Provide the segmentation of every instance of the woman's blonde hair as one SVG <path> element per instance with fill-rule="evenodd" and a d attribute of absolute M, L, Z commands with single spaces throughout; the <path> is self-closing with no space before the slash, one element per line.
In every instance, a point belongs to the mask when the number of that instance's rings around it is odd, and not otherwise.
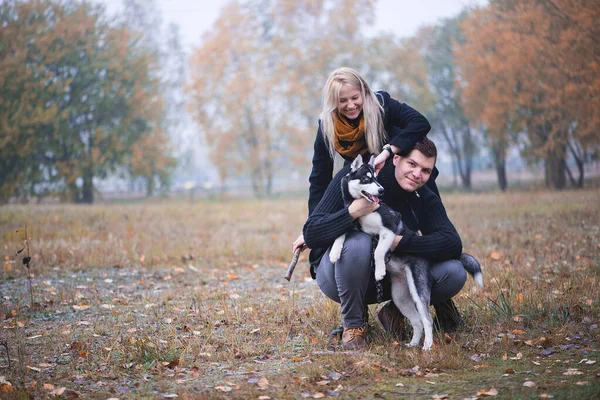
<path fill-rule="evenodd" d="M 345 67 L 334 70 L 329 76 L 322 91 L 322 110 L 320 116 L 321 129 L 330 154 L 333 159 L 335 155 L 334 138 L 335 137 L 334 126 L 335 119 L 338 118 L 336 111 L 339 103 L 339 95 L 341 87 L 345 84 L 361 91 L 363 102 L 362 111 L 364 120 L 365 134 L 365 139 L 370 152 L 378 155 L 386 139 L 386 133 L 384 129 L 383 118 L 384 109 L 378 100 L 376 95 L 370 88 L 367 82 L 358 72 L 351 68 Z"/>

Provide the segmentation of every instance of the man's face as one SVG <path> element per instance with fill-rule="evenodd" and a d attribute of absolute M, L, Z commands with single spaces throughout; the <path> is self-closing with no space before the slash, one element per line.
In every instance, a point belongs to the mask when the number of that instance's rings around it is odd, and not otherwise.
<path fill-rule="evenodd" d="M 430 177 L 435 164 L 436 158 L 434 157 L 428 157 L 418 150 L 412 150 L 407 156 L 394 156 L 393 162 L 395 166 L 395 178 L 402 189 L 408 192 L 413 192 L 425 185 Z"/>

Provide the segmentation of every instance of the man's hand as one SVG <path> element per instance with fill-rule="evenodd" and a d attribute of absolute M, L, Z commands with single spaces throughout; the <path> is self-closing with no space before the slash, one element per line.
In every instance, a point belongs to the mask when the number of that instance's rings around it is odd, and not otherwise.
<path fill-rule="evenodd" d="M 395 235 L 395 237 L 391 246 L 390 247 L 390 251 L 393 252 L 396 248 L 401 240 L 402 240 L 403 236 L 401 235 Z"/>
<path fill-rule="evenodd" d="M 357 219 L 358 218 L 369 214 L 373 212 L 380 207 L 379 203 L 374 202 L 370 202 L 364 198 L 360 198 L 353 201 L 348 208 L 348 211 L 353 219 Z"/>
<path fill-rule="evenodd" d="M 295 240 L 293 244 L 293 248 L 292 252 L 295 252 L 296 250 L 296 249 L 300 248 L 300 251 L 302 251 L 307 248 L 305 242 L 303 235 L 304 234 L 300 234 L 300 236 Z"/>

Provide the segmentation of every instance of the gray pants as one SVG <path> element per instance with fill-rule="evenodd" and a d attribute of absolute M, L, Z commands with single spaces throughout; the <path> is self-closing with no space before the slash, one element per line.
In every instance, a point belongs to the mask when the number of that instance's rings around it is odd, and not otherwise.
<path fill-rule="evenodd" d="M 376 283 L 371 265 L 371 237 L 360 230 L 346 234 L 345 241 L 340 260 L 334 264 L 329 261 L 329 249 L 323 256 L 317 269 L 316 280 L 322 292 L 332 300 L 341 304 L 341 310 L 344 326 L 351 328 L 357 328 L 364 325 L 363 317 L 364 305 L 377 303 L 377 294 Z M 450 260 L 437 263 L 432 266 L 433 285 L 431 295 L 431 304 L 435 305 L 448 300 L 460 292 L 466 281 L 467 275 L 462 263 L 458 260 Z M 384 300 L 391 300 L 391 287 L 389 277 L 387 274 L 382 281 L 383 295 Z"/>

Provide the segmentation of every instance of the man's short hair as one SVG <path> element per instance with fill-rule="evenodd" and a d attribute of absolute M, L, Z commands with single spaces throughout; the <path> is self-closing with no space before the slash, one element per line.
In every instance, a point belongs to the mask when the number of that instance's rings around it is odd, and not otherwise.
<path fill-rule="evenodd" d="M 407 154 L 411 152 L 410 151 L 414 150 L 418 150 L 422 153 L 427 157 L 436 157 L 437 159 L 437 150 L 436 146 L 433 141 L 432 141 L 426 137 L 424 137 L 424 138 L 418 141 L 415 145 Z"/>

